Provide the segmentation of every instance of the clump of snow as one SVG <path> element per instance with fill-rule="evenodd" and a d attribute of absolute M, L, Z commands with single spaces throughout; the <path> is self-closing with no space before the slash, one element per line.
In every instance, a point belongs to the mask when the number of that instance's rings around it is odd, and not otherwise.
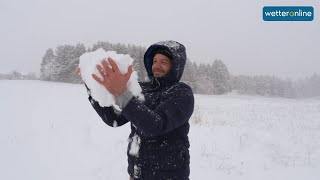
<path fill-rule="evenodd" d="M 134 165 L 134 178 L 139 178 L 140 174 L 141 168 L 140 168 L 136 165 Z"/>
<path fill-rule="evenodd" d="M 81 75 L 83 80 L 91 91 L 91 95 L 93 99 L 94 99 L 98 102 L 100 106 L 104 107 L 115 106 L 115 98 L 110 92 L 106 90 L 104 86 L 103 86 L 93 79 L 92 74 L 96 74 L 99 78 L 103 79 L 95 66 L 99 64 L 103 69 L 102 62 L 103 60 L 107 60 L 109 57 L 113 59 L 117 65 L 121 73 L 124 74 L 128 72 L 128 67 L 132 64 L 134 60 L 127 54 L 126 55 L 122 54 L 118 54 L 114 51 L 105 51 L 101 48 L 95 51 L 83 54 L 80 58 L 79 67 L 81 71 Z M 138 82 L 138 76 L 136 71 L 133 71 L 127 85 L 128 90 L 135 96 L 136 96 L 141 100 L 145 100 L 141 92 L 142 90 Z"/>
<path fill-rule="evenodd" d="M 141 140 L 139 136 L 136 134 L 132 137 L 131 147 L 130 145 L 130 147 L 129 154 L 133 156 L 138 156 L 139 151 L 140 147 Z"/>
<path fill-rule="evenodd" d="M 163 45 L 174 49 L 178 49 L 181 45 L 177 42 L 173 41 L 169 40 L 171 41 L 162 41 L 155 43 L 158 45 Z"/>
<path fill-rule="evenodd" d="M 113 123 L 113 127 L 118 127 L 117 121 L 114 121 Z"/>

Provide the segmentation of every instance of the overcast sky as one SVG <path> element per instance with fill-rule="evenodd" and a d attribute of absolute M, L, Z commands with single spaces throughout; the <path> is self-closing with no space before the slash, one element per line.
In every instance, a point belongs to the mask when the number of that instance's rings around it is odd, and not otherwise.
<path fill-rule="evenodd" d="M 201 62 L 210 62 L 217 58 L 223 60 L 232 74 L 263 74 L 276 75 L 283 78 L 287 77 L 294 78 L 309 76 L 314 72 L 320 73 L 320 12 L 320 2 L 315 0 L 243 0 L 239 1 L 229 0 L 163 0 L 159 1 L 149 0 L 65 0 L 0 0 L 0 72 L 9 72 L 15 69 L 23 73 L 32 72 L 39 72 L 42 57 L 48 48 L 54 48 L 62 44 L 75 44 L 80 42 L 90 46 L 99 40 L 112 42 L 129 43 L 146 46 L 161 40 L 177 40 L 186 46 L 188 56 L 192 61 Z M 313 6 L 315 14 L 314 22 L 265 22 L 262 18 L 262 7 L 271 5 L 284 5 L 291 6 L 296 5 Z"/>

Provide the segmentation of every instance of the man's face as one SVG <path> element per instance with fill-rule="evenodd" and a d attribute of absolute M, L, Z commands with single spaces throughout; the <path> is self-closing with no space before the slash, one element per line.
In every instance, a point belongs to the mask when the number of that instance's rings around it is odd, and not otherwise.
<path fill-rule="evenodd" d="M 168 73 L 172 66 L 172 62 L 171 61 L 168 57 L 161 54 L 156 54 L 153 59 L 153 60 L 152 70 L 154 77 L 162 77 L 166 75 Z"/>

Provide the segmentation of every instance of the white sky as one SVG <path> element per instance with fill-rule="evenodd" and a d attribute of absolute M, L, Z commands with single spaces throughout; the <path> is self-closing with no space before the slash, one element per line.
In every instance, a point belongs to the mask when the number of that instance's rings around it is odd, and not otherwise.
<path fill-rule="evenodd" d="M 47 48 L 55 48 L 62 43 L 75 44 L 82 41 L 87 47 L 100 40 L 113 42 L 130 43 L 147 46 L 158 41 L 173 39 L 186 45 L 188 57 L 193 61 L 202 62 L 209 62 L 219 58 L 224 61 L 232 74 L 265 74 L 296 78 L 308 76 L 315 72 L 320 73 L 320 16 L 319 9 L 320 2 L 315 0 L 263 0 L 259 1 L 245 0 L 240 1 L 222 0 L 163 0 L 159 1 L 145 0 L 119 0 L 115 1 L 105 0 L 94 0 L 90 1 L 78 0 L 30 0 L 26 1 L 20 0 L 0 0 L 0 72 L 8 72 L 14 69 L 23 72 L 39 72 L 41 59 Z M 301 5 L 314 7 L 315 17 L 313 22 L 263 22 L 262 17 L 262 7 L 270 5 Z"/>

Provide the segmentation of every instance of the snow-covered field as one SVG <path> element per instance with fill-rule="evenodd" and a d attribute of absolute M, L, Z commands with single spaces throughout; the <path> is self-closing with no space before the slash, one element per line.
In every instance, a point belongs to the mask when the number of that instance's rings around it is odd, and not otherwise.
<path fill-rule="evenodd" d="M 119 128 L 113 128 L 106 126 L 93 109 L 87 99 L 85 87 L 81 85 L 35 81 L 13 81 L 1 80 L 0 85 L 0 180 L 74 180 L 128 180 L 126 169 L 127 163 L 126 155 L 127 137 L 129 133 L 129 124 Z M 231 95 L 219 96 L 196 95 L 196 107 L 191 122 L 190 138 L 191 146 L 191 180 L 231 179 L 256 180 L 284 179 L 297 180 L 318 180 L 320 176 L 320 99 L 306 99 L 302 100 Z"/>

